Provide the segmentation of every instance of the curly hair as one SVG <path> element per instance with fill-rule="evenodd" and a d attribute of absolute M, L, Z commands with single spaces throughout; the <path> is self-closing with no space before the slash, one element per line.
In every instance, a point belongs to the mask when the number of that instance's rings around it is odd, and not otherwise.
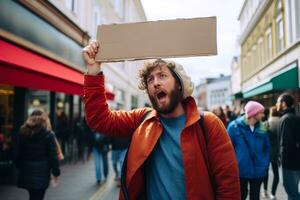
<path fill-rule="evenodd" d="M 147 78 L 156 67 L 162 68 L 163 66 L 167 66 L 170 70 L 174 78 L 180 83 L 179 79 L 175 73 L 174 71 L 175 65 L 175 63 L 171 61 L 168 61 L 160 59 L 156 59 L 155 61 L 149 61 L 144 63 L 143 67 L 139 72 L 138 76 L 140 80 L 138 88 L 142 90 L 147 90 Z"/>

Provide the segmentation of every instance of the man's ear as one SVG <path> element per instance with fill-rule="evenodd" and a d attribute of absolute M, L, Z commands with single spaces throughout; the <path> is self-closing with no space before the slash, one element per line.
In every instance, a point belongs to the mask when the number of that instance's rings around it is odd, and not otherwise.
<path fill-rule="evenodd" d="M 287 105 L 285 101 L 280 101 L 282 102 L 282 106 L 285 110 L 287 107 Z"/>
<path fill-rule="evenodd" d="M 180 90 L 182 90 L 181 84 L 177 83 L 176 84 L 177 88 Z"/>

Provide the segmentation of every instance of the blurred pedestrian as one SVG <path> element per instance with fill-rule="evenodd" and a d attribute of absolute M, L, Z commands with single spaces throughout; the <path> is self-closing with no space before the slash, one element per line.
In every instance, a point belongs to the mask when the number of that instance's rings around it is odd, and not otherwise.
<path fill-rule="evenodd" d="M 281 114 L 279 125 L 279 131 L 281 140 L 280 145 L 281 143 L 281 154 L 282 166 L 283 184 L 288 196 L 288 200 L 299 200 L 300 198 L 299 188 L 300 176 L 300 118 L 295 113 L 294 102 L 294 98 L 291 94 L 283 93 L 278 97 L 276 107 L 277 105 L 277 109 Z"/>
<path fill-rule="evenodd" d="M 74 127 L 73 134 L 75 138 L 76 144 L 77 154 L 75 157 L 75 161 L 80 161 L 80 159 L 83 163 L 85 160 L 85 150 L 86 142 L 85 138 L 86 138 L 84 127 L 81 120 L 81 118 L 79 115 L 75 117 L 74 122 Z"/>
<path fill-rule="evenodd" d="M 84 84 L 84 97 L 86 117 L 89 126 L 99 131 L 112 136 L 120 136 L 131 138 L 131 143 L 123 165 L 124 173 L 122 173 L 120 199 L 146 199 L 150 200 L 165 199 L 232 199 L 236 200 L 240 199 L 238 170 L 233 148 L 222 122 L 214 115 L 207 112 L 201 117 L 194 99 L 191 95 L 193 90 L 193 84 L 181 65 L 173 62 L 160 59 L 146 63 L 140 73 L 140 88 L 147 92 L 154 109 L 146 108 L 134 109 L 130 111 L 111 111 L 106 101 L 104 82 L 104 76 L 100 69 L 100 64 L 94 60 L 99 48 L 99 42 L 93 41 L 82 50 L 87 67 Z M 198 125 L 200 117 L 204 119 L 203 126 Z M 200 128 L 205 126 L 205 132 Z"/>
<path fill-rule="evenodd" d="M 112 160 L 113 166 L 115 173 L 115 180 L 118 181 L 120 180 L 121 176 L 121 170 L 125 156 L 127 149 L 130 143 L 130 141 L 128 138 L 112 137 L 111 136 L 110 140 L 112 152 Z"/>
<path fill-rule="evenodd" d="M 92 147 L 93 156 L 95 164 L 95 171 L 97 182 L 97 184 L 101 185 L 101 184 L 105 183 L 109 172 L 108 160 L 109 144 L 109 140 L 108 136 L 106 136 L 97 132 L 94 132 L 93 137 L 94 135 L 93 149 Z M 104 175 L 104 179 L 103 177 Z"/>
<path fill-rule="evenodd" d="M 219 117 L 219 118 L 223 123 L 226 128 L 227 126 L 227 118 L 222 107 L 220 106 L 214 106 L 212 110 L 213 113 L 218 117 Z"/>
<path fill-rule="evenodd" d="M 51 174 L 53 175 L 53 182 L 57 185 L 60 173 L 57 149 L 54 132 L 53 132 L 47 128 L 50 127 L 48 115 L 44 111 L 40 110 L 34 110 L 29 117 L 21 127 L 20 131 L 19 140 L 16 148 L 15 163 L 17 167 L 18 171 L 18 187 L 24 188 L 28 190 L 30 200 L 42 200 L 49 185 Z"/>
<path fill-rule="evenodd" d="M 227 124 L 228 124 L 237 118 L 237 116 L 236 116 L 234 111 L 232 111 L 230 107 L 228 106 L 230 105 L 226 105 L 225 110 L 226 115 L 225 113 L 227 120 Z"/>
<path fill-rule="evenodd" d="M 67 116 L 65 112 L 60 110 L 57 113 L 56 120 L 56 124 L 55 131 L 58 139 L 61 144 L 61 149 L 62 147 L 63 154 L 66 154 L 66 150 L 69 138 L 69 121 Z"/>
<path fill-rule="evenodd" d="M 271 193 L 269 196 L 268 189 L 268 181 L 269 177 L 268 175 L 268 170 L 264 181 L 264 190 L 263 197 L 266 198 L 272 199 L 276 199 L 276 192 L 279 181 L 279 167 L 280 163 L 279 154 L 279 129 L 278 131 L 279 125 L 279 119 L 280 121 L 279 113 L 277 110 L 276 106 L 274 106 L 270 108 L 269 116 L 270 115 L 266 125 L 269 134 L 270 144 L 270 160 L 272 168 L 273 174 L 273 181 L 272 186 Z"/>
<path fill-rule="evenodd" d="M 228 128 L 228 132 L 235 150 L 238 162 L 240 179 L 241 194 L 242 200 L 246 200 L 248 193 L 248 185 L 250 185 L 250 200 L 259 200 L 260 190 L 261 184 L 266 174 L 269 164 L 269 152 L 270 150 L 268 134 L 265 126 L 261 121 L 264 115 L 264 107 L 259 103 L 255 101 L 249 101 L 245 106 L 245 115 L 238 118 L 229 124 Z"/>

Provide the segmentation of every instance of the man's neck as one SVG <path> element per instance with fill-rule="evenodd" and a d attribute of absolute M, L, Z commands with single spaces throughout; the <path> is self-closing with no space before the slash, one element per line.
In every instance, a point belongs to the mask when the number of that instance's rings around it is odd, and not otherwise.
<path fill-rule="evenodd" d="M 177 117 L 181 115 L 185 112 L 183 107 L 182 103 L 179 103 L 171 113 L 166 114 L 162 114 L 160 113 L 161 116 L 165 118 L 173 118 Z"/>
<path fill-rule="evenodd" d="M 255 126 L 255 125 L 257 122 L 257 120 L 252 117 L 248 119 L 247 117 L 246 119 L 249 125 L 254 126 Z"/>

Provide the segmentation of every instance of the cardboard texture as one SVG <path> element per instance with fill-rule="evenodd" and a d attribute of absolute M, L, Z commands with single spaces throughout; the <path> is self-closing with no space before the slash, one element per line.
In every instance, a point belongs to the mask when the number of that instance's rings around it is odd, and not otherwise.
<path fill-rule="evenodd" d="M 103 25 L 98 26 L 97 40 L 100 42 L 100 50 L 96 56 L 96 61 L 107 62 L 111 62 L 127 60 L 136 60 L 152 58 L 184 57 L 189 56 L 200 56 L 217 55 L 216 28 L 216 17 L 208 17 L 206 18 L 182 19 L 161 21 L 145 22 L 121 24 Z"/>

